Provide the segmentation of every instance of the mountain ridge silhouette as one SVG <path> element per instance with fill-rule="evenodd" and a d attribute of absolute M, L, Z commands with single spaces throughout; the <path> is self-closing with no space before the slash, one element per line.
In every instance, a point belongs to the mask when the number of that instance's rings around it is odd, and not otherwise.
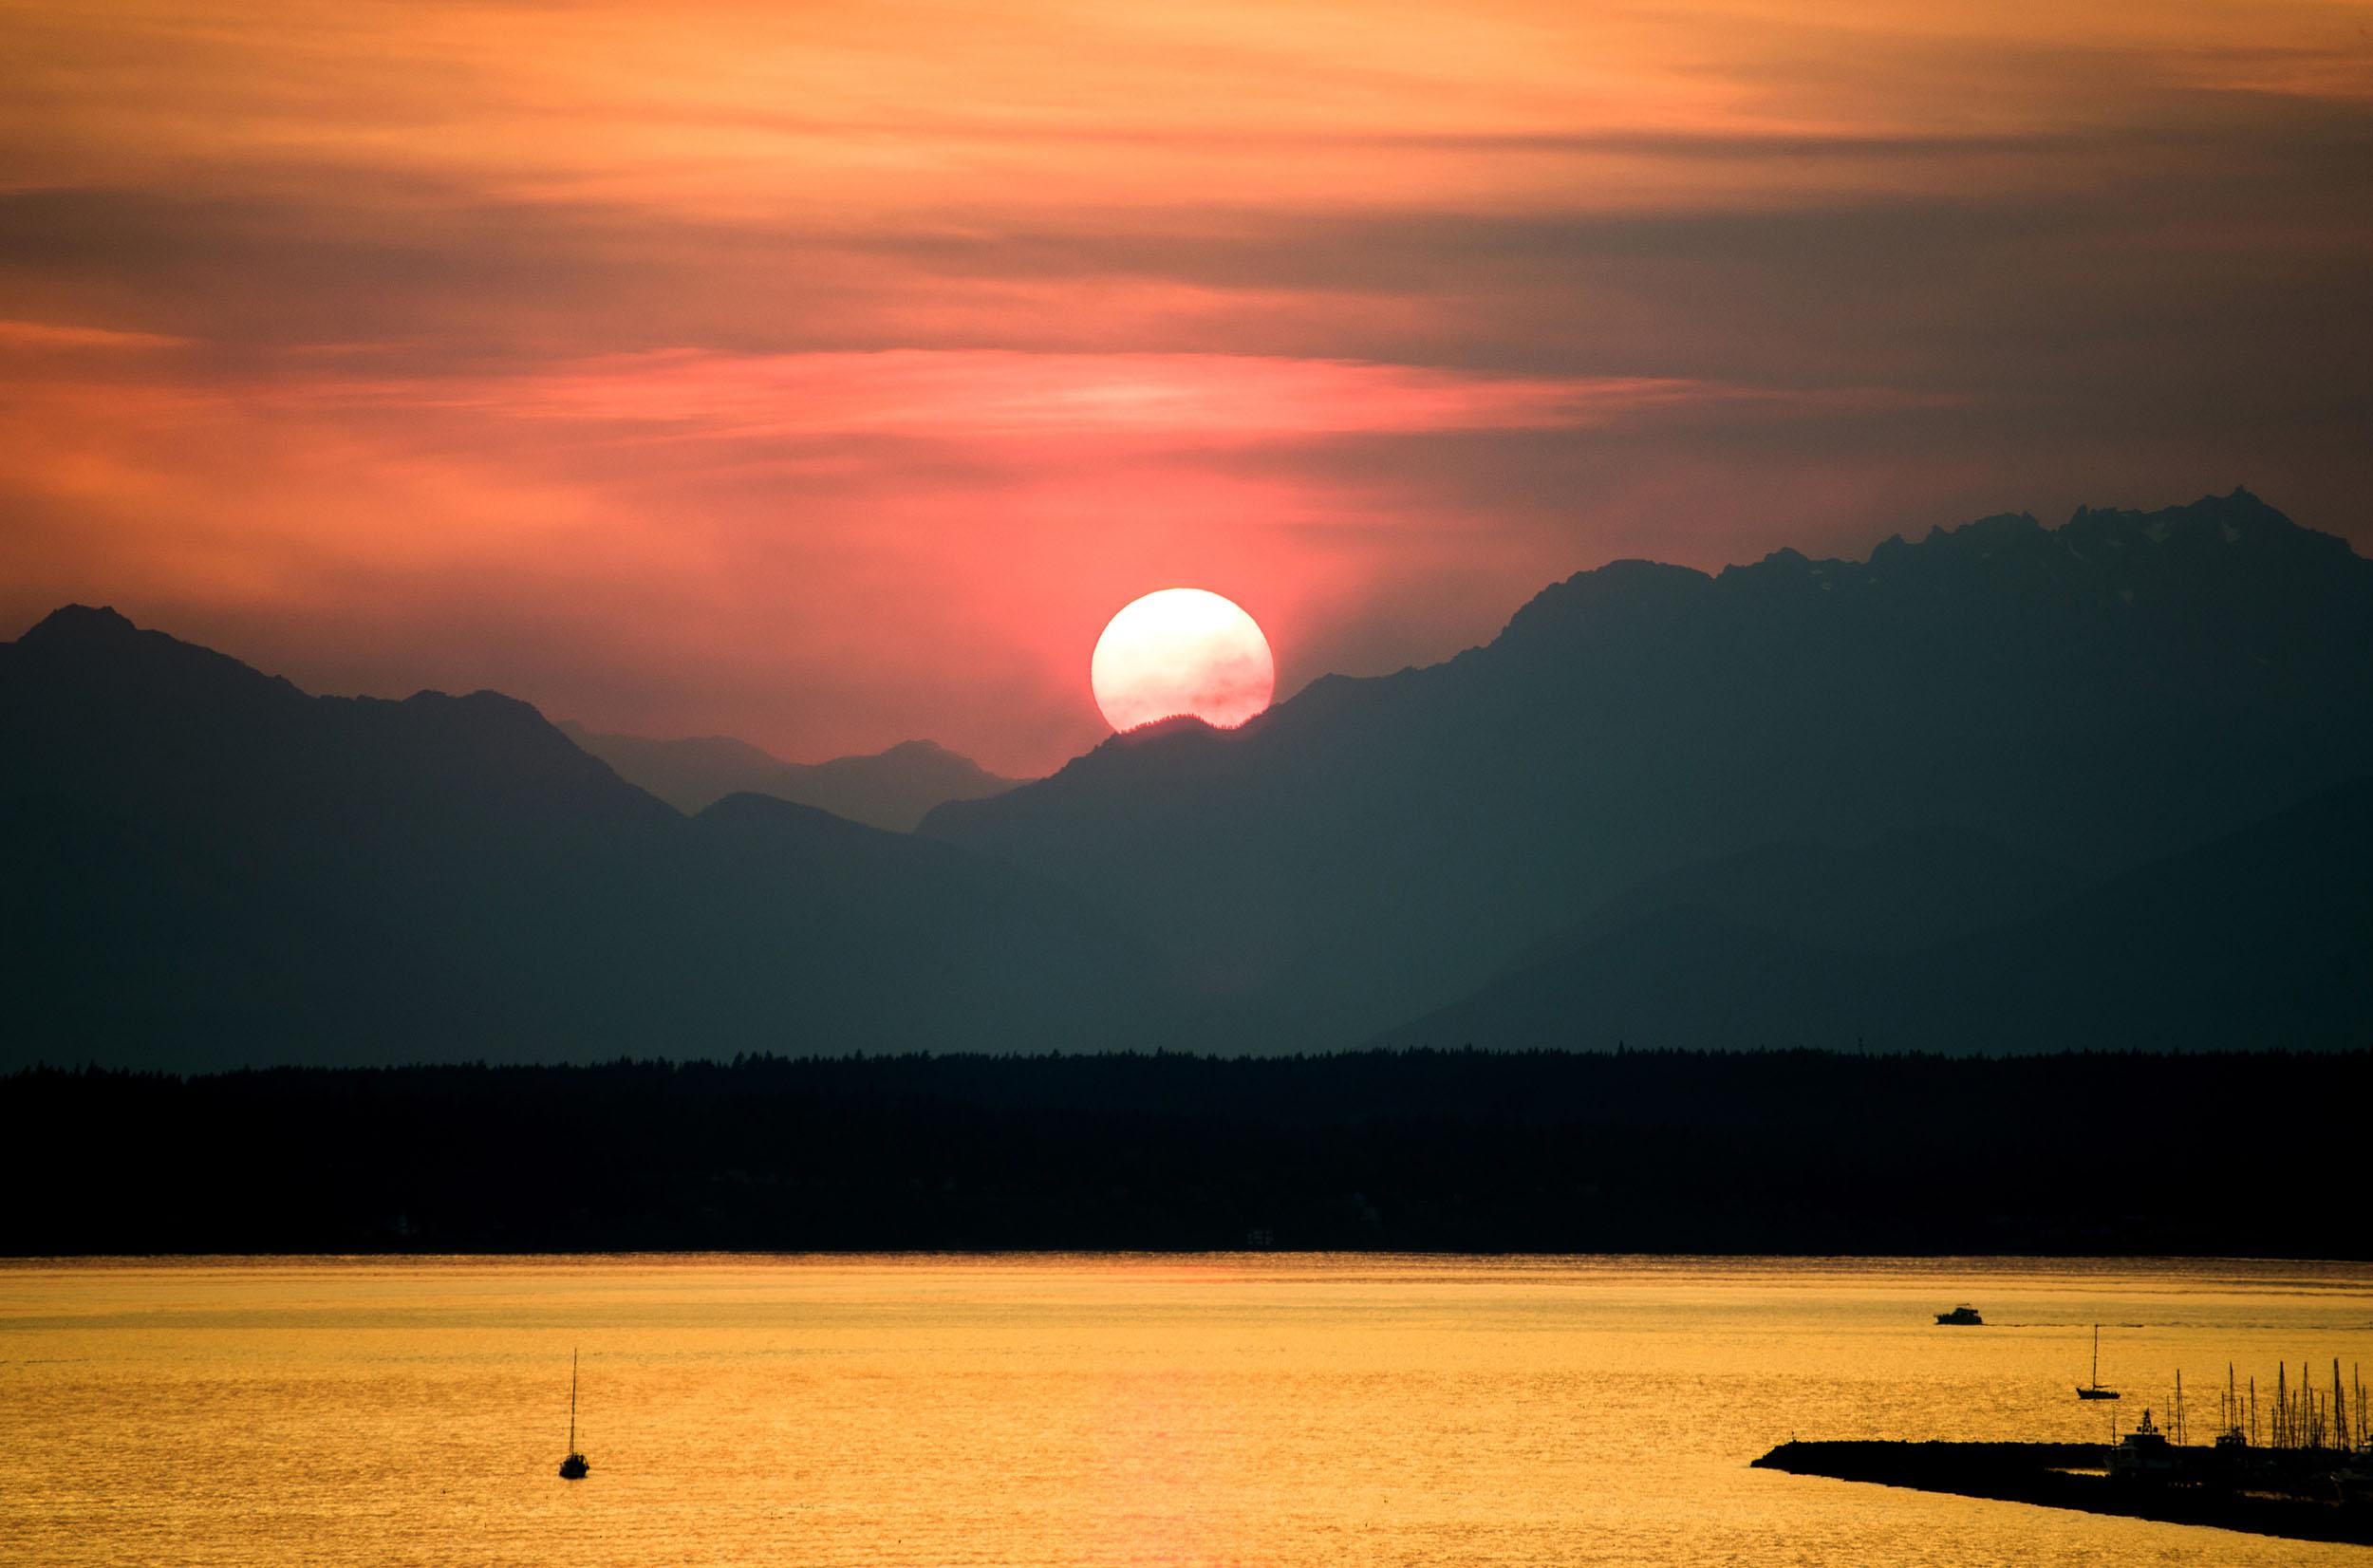
<path fill-rule="evenodd" d="M 1124 750 L 1108 744 L 997 800 L 939 807 L 920 829 L 1040 872 L 1140 923 L 1182 980 L 1258 1050 L 1352 1044 L 1470 994 L 1527 948 L 1646 879 L 1790 839 L 1850 847 L 1936 825 L 1974 833 L 2094 882 L 2245 826 L 2373 769 L 2373 564 L 2241 491 L 2152 513 L 2082 509 L 2058 530 L 2015 513 L 1876 547 L 1867 562 L 1813 561 L 1791 550 L 1715 573 L 1629 560 L 1552 584 L 1518 609 L 1496 639 L 1438 664 L 1371 678 L 1325 677 L 1233 733 L 1173 735 Z"/>
<path fill-rule="evenodd" d="M 934 809 L 911 836 L 756 793 L 728 793 L 686 817 L 500 693 L 328 698 L 87 605 L 63 607 L 0 649 L 0 931 L 22 989 L 0 1062 L 95 1059 L 144 1067 L 864 1051 L 1197 1049 L 1257 1053 L 1341 1049 L 1489 1003 L 1512 1036 L 1554 1022 L 1578 1038 L 1690 1022 L 1691 1047 L 1845 1031 L 1827 998 L 1862 996 L 1863 1035 L 1955 1051 L 2128 1044 L 2127 1032 L 2266 1040 L 2273 1017 L 2312 1046 L 2350 1036 L 2361 977 L 2314 923 L 2352 939 L 2360 909 L 2310 877 L 2362 874 L 2363 835 L 2329 829 L 2325 869 L 2278 825 L 2373 772 L 2373 565 L 2241 492 L 2156 513 L 2082 510 L 2057 530 L 2016 513 L 1877 547 L 1865 562 L 1815 561 L 1788 549 L 1717 573 L 1622 561 L 1545 587 L 1486 645 L 1383 678 L 1325 677 L 1236 730 L 1174 719 L 1110 738 L 1040 782 Z M 2018 984 L 2036 946 L 2123 954 L 2093 980 L 2056 958 L 2042 964 L 2062 1020 L 1971 1004 L 1972 992 Z M 1719 971 L 1693 1015 L 1649 1007 L 1694 964 Z M 2231 943 L 2195 900 L 2216 887 L 2265 940 Z M 2117 935 L 2179 906 L 2161 964 Z M 2269 882 L 2226 851 L 2254 831 L 2289 879 Z M 2155 1023 L 2119 998 L 2156 986 L 2186 1008 Z M 1993 1022 L 1931 1027 L 1921 1006 Z M 2295 1003 L 2250 977 L 2290 975 Z"/>
<path fill-rule="evenodd" d="M 760 797 L 735 797 L 692 819 L 622 780 L 518 700 L 492 693 L 386 699 L 315 697 L 218 654 L 82 607 L 53 614 L 0 655 L 0 848 L 14 873 L 0 889 L 0 926 L 17 988 L 0 1065 L 44 1058 L 189 1070 L 270 1062 L 580 1059 L 635 1052 L 879 1050 L 971 1039 L 986 1049 L 1094 1048 L 1142 1039 L 1159 994 L 1127 938 L 1069 893 L 975 854 Z"/>
<path fill-rule="evenodd" d="M 734 793 L 756 793 L 823 809 L 844 818 L 896 831 L 911 831 L 929 810 L 948 800 L 985 798 L 1022 782 L 988 772 L 973 760 L 925 738 L 900 742 L 878 753 L 838 757 L 813 764 L 791 763 L 755 745 L 731 737 L 703 737 L 674 740 L 596 731 L 565 719 L 554 726 L 582 749 L 609 764 L 622 777 L 692 816 Z"/>

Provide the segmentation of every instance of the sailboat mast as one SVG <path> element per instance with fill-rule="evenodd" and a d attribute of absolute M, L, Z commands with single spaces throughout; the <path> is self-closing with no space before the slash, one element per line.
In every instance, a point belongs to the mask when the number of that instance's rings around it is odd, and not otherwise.
<path fill-rule="evenodd" d="M 2091 1387 L 2098 1388 L 2098 1354 L 2099 1326 L 2097 1322 L 2094 1326 L 2093 1341 L 2092 1367 L 2090 1382 Z"/>
<path fill-rule="evenodd" d="M 575 1435 L 575 1420 L 578 1386 L 578 1374 L 577 1371 L 578 1352 L 572 1347 L 571 1387 L 569 1452 L 572 1454 L 576 1451 Z"/>

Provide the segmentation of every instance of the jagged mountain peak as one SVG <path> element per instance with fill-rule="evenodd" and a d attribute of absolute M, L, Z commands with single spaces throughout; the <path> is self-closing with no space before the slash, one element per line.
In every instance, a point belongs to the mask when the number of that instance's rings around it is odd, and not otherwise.
<path fill-rule="evenodd" d="M 1273 708 L 1232 729 L 1216 728 L 1195 715 L 1178 715 L 1157 719 L 1110 735 L 1048 777 L 1034 784 L 1067 791 L 1130 778 L 1156 779 L 1202 775 L 1246 740 L 1259 736 L 1281 708 Z M 943 812 L 960 815 L 986 801 L 953 800 L 933 811 L 933 818 Z"/>
<path fill-rule="evenodd" d="M 1512 616 L 1497 642 L 1502 644 L 1520 644 L 1558 626 L 1588 623 L 1594 626 L 1655 613 L 1694 598 L 1711 585 L 1713 579 L 1695 569 L 1638 559 L 1621 559 L 1574 575 L 1539 592 Z"/>
<path fill-rule="evenodd" d="M 2094 879 L 2233 828 L 2373 766 L 2373 674 L 2361 653 L 2373 630 L 2373 566 L 2242 492 L 2153 513 L 2083 513 L 2055 529 L 2020 511 L 1877 549 L 1869 561 L 1818 560 L 1789 549 L 1715 575 L 1650 561 L 1617 561 L 1543 588 L 1491 644 L 1442 663 L 1374 678 L 1318 681 L 1233 735 L 1162 733 L 1108 741 L 1039 785 L 935 812 L 923 830 L 1049 875 L 1139 919 L 1267 1043 L 1312 1045 L 1354 1017 L 1411 1012 L 1647 878 L 1794 839 L 1863 844 L 1936 823 Z"/>
<path fill-rule="evenodd" d="M 137 635 L 140 628 L 111 606 L 93 607 L 76 603 L 58 607 L 23 634 L 20 640 L 25 644 L 54 644 L 62 643 L 115 642 Z"/>
<path fill-rule="evenodd" d="M 1041 1048 L 1049 1041 L 1164 1038 L 1154 984 L 1127 943 L 1075 899 L 979 858 L 785 802 L 743 795 L 691 822 L 577 747 L 528 704 L 495 692 L 311 698 L 226 657 L 93 615 L 0 651 L 0 920 L 21 947 L 1 1072 L 34 1055 L 178 1068 L 484 1055 L 519 1059 L 750 1049 Z"/>
<path fill-rule="evenodd" d="M 245 690 L 253 700 L 279 701 L 303 696 L 286 678 L 267 675 L 233 657 L 154 629 L 143 629 L 113 607 L 70 604 L 49 613 L 8 647 L 17 659 L 42 670 L 55 691 L 90 682 L 146 689 L 160 700 L 181 692 L 193 682 L 222 691 Z"/>
<path fill-rule="evenodd" d="M 971 759 L 930 739 L 905 740 L 877 753 L 841 756 L 815 763 L 792 763 L 751 743 L 723 736 L 674 740 L 595 731 L 566 720 L 560 728 L 576 746 L 607 762 L 626 778 L 689 815 L 697 815 L 730 795 L 747 793 L 812 806 L 874 828 L 903 832 L 911 831 L 928 810 L 946 800 L 982 798 L 1010 789 L 1016 781 L 988 772 Z"/>
<path fill-rule="evenodd" d="M 2092 545 L 2143 546 L 2166 543 L 2270 546 L 2327 558 L 2354 557 L 2345 541 L 2304 527 L 2244 488 L 2152 512 L 2080 506 L 2060 528 L 2047 527 L 2029 512 L 2005 512 L 1950 527 L 1934 526 L 1915 544 L 1897 532 L 1877 546 L 1867 560 L 1813 557 L 1791 546 L 1779 547 L 1755 563 L 1728 565 L 1710 577 L 1691 569 L 1629 558 L 1579 572 L 1539 592 L 1511 620 L 1502 639 L 1523 640 L 1549 625 L 1685 603 L 1708 583 L 1736 592 L 1828 578 L 1832 584 L 1915 572 L 1933 582 L 1937 572 L 2027 560 L 2060 562 Z"/>
<path fill-rule="evenodd" d="M 1098 744 L 1097 750 L 1127 749 L 1148 744 L 1157 744 L 1178 736 L 1215 737 L 1224 732 L 1194 714 L 1179 714 L 1147 721 L 1111 736 Z"/>
<path fill-rule="evenodd" d="M 532 703 L 496 691 L 482 689 L 460 695 L 423 689 L 393 705 L 405 718 L 425 729 L 470 744 L 475 748 L 534 761 L 579 780 L 615 779 L 610 768 L 589 756 Z"/>

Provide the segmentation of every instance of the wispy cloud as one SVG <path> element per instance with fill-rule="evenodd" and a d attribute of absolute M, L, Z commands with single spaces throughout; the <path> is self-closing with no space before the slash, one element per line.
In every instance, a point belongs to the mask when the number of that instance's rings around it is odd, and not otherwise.
<path fill-rule="evenodd" d="M 2245 480 L 2315 523 L 2373 542 L 2362 409 L 2373 401 L 2373 65 L 2361 7 L 2307 0 L 1944 8 L 1905 0 L 1360 6 L 1338 0 L 1114 7 L 693 0 L 688 5 L 135 0 L 118 6 L 0 8 L 0 611 L 26 621 L 63 598 L 116 598 L 329 685 L 495 684 L 612 726 L 737 731 L 808 756 L 930 732 L 1015 770 L 1050 765 L 1097 732 L 1081 672 L 1102 617 L 1148 583 L 1209 581 L 1271 623 L 1286 691 L 1323 668 L 1387 669 L 1484 637 L 1538 583 L 1618 553 L 1718 564 L 1784 544 L 1837 549 L 2002 507 L 2164 500 Z"/>
<path fill-rule="evenodd" d="M 964 440 L 1117 436 L 1183 443 L 1221 440 L 1285 442 L 1336 434 L 1574 426 L 1600 423 L 1629 413 L 1722 395 L 1718 389 L 1669 378 L 1500 378 L 1405 365 L 1209 354 L 1079 354 L 983 350 L 910 350 L 733 357 L 687 349 L 614 357 L 469 385 L 427 389 L 446 403 L 513 417 L 699 426 L 706 434 L 738 439 L 869 434 Z"/>
<path fill-rule="evenodd" d="M 0 320 L 0 354 L 48 354 L 83 351 L 121 352 L 189 346 L 190 340 L 167 335 L 48 322 Z"/>

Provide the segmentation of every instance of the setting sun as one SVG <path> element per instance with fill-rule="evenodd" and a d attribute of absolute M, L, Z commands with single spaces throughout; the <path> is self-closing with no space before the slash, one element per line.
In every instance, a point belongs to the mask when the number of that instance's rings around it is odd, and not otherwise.
<path fill-rule="evenodd" d="M 1228 598 L 1198 588 L 1169 588 L 1142 596 L 1115 614 L 1099 638 L 1092 661 L 1092 687 L 1099 709 L 1116 731 L 1126 731 L 1159 719 L 1190 715 L 1221 728 L 1237 726 L 1267 708 L 1274 691 L 1275 664 L 1266 638 L 1253 618 Z"/>

